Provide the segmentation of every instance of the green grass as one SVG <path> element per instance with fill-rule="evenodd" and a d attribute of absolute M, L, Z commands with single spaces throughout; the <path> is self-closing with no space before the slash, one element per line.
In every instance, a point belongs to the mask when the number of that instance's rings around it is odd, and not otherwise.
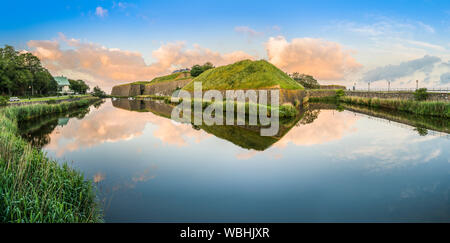
<path fill-rule="evenodd" d="M 158 77 L 154 79 L 150 82 L 151 85 L 159 83 L 173 81 L 184 80 L 192 78 L 189 72 L 184 72 L 180 73 L 176 73 L 160 77 Z M 187 73 L 189 75 L 186 77 L 184 77 L 183 73 Z"/>
<path fill-rule="evenodd" d="M 46 157 L 45 153 L 31 146 L 18 135 L 18 122 L 48 114 L 61 112 L 89 105 L 99 99 L 93 98 L 70 102 L 66 102 L 56 105 L 35 105 L 6 108 L 0 111 L 0 222 L 22 222 L 31 223 L 38 222 L 43 223 L 50 222 L 54 223 L 63 222 L 102 222 L 102 216 L 96 201 L 92 183 L 86 180 L 82 174 L 65 164 L 61 166 L 57 162 Z"/>
<path fill-rule="evenodd" d="M 396 99 L 390 99 L 368 98 L 348 96 L 340 97 L 340 102 L 351 104 L 363 105 L 376 108 L 383 108 L 402 111 L 408 112 L 413 114 L 434 116 L 446 118 L 450 118 L 450 102 L 438 101 L 419 101 Z"/>
<path fill-rule="evenodd" d="M 19 100 L 21 101 L 13 102 L 7 102 L 10 103 L 24 103 L 28 102 L 43 101 L 48 101 L 55 100 L 53 101 L 62 100 L 76 98 L 80 98 L 88 96 L 86 95 L 75 95 L 71 96 L 67 96 L 51 97 L 42 97 L 38 98 L 24 99 Z"/>
<path fill-rule="evenodd" d="M 230 65 L 218 67 L 213 69 L 207 70 L 184 87 L 183 90 L 194 91 L 194 82 L 201 82 L 203 90 L 234 90 L 241 89 L 245 90 L 250 89 L 278 88 L 292 90 L 303 90 L 304 88 L 285 73 L 268 62 L 263 60 L 257 61 L 244 60 Z"/>

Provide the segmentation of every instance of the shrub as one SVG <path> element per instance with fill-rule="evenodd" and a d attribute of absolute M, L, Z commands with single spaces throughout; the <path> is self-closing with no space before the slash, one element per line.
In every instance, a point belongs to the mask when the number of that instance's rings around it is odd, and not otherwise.
<path fill-rule="evenodd" d="M 414 96 L 417 101 L 423 101 L 427 100 L 429 95 L 426 88 L 422 88 L 420 89 L 419 89 L 414 92 Z"/>
<path fill-rule="evenodd" d="M 8 104 L 8 99 L 9 101 L 8 97 L 2 96 L 0 96 L 0 106 L 4 106 Z"/>
<path fill-rule="evenodd" d="M 336 91 L 336 96 L 335 94 L 336 99 L 340 99 L 341 97 L 345 96 L 345 94 L 344 90 L 341 89 Z"/>
<path fill-rule="evenodd" d="M 5 108 L 0 111 L 0 150 L 1 154 L 0 163 L 0 223 L 10 222 L 25 223 L 56 223 L 79 222 L 101 222 L 102 218 L 91 182 L 86 180 L 82 174 L 68 167 L 67 164 L 60 166 L 57 162 L 46 157 L 45 153 L 33 147 L 20 137 L 17 126 L 18 122 L 44 115 L 90 104 L 93 99 L 68 102 L 55 105 L 35 105 Z"/>

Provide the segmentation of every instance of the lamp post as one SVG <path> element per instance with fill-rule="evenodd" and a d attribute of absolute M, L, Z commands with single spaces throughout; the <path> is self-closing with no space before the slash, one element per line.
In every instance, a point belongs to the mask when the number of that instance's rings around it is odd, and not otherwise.
<path fill-rule="evenodd" d="M 420 89 L 419 88 L 419 80 L 416 80 L 416 90 Z"/>
<path fill-rule="evenodd" d="M 370 92 L 370 82 L 368 82 L 368 92 Z"/>
<path fill-rule="evenodd" d="M 391 81 L 388 81 L 388 93 L 390 90 Z"/>

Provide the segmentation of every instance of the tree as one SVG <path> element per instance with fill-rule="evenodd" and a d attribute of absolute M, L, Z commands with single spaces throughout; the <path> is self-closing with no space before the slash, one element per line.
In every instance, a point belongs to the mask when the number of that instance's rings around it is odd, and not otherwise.
<path fill-rule="evenodd" d="M 106 93 L 97 86 L 95 86 L 93 90 L 93 91 L 92 95 L 98 97 L 103 98 L 107 97 Z"/>
<path fill-rule="evenodd" d="M 14 95 L 21 96 L 39 94 L 47 95 L 56 92 L 57 89 L 57 85 L 55 81 L 48 71 L 42 65 L 39 58 L 28 52 L 20 53 L 11 46 L 5 45 L 5 47 L 0 49 L 0 94 L 7 94 L 10 96 Z"/>
<path fill-rule="evenodd" d="M 300 74 L 297 72 L 296 72 L 292 74 L 292 78 L 299 83 L 304 87 L 307 89 L 320 89 L 320 85 L 318 82 L 313 76 L 304 74 Z"/>
<path fill-rule="evenodd" d="M 80 94 L 86 94 L 86 92 L 91 88 L 82 80 L 75 80 L 69 79 L 70 87 L 70 89 Z"/>
<path fill-rule="evenodd" d="M 209 62 L 208 62 L 203 65 L 202 66 L 197 64 L 192 67 L 191 70 L 191 75 L 192 77 L 196 77 L 200 75 L 207 70 L 214 68 L 213 64 Z"/>
<path fill-rule="evenodd" d="M 429 91 L 425 88 L 423 88 L 416 90 L 414 93 L 415 99 L 418 101 L 423 101 L 427 100 L 429 95 L 427 91 Z"/>

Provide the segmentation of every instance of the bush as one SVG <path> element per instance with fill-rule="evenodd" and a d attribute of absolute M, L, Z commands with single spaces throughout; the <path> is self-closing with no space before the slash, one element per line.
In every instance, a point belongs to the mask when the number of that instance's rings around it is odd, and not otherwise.
<path fill-rule="evenodd" d="M 415 99 L 418 101 L 423 101 L 427 100 L 429 95 L 426 88 L 422 88 L 417 90 L 414 92 Z"/>
<path fill-rule="evenodd" d="M 7 105 L 9 100 L 8 97 L 2 96 L 0 96 L 0 106 L 4 106 Z"/>
<path fill-rule="evenodd" d="M 336 99 L 340 99 L 340 98 L 345 96 L 345 94 L 344 90 L 341 89 L 336 91 L 336 96 L 335 94 Z"/>

